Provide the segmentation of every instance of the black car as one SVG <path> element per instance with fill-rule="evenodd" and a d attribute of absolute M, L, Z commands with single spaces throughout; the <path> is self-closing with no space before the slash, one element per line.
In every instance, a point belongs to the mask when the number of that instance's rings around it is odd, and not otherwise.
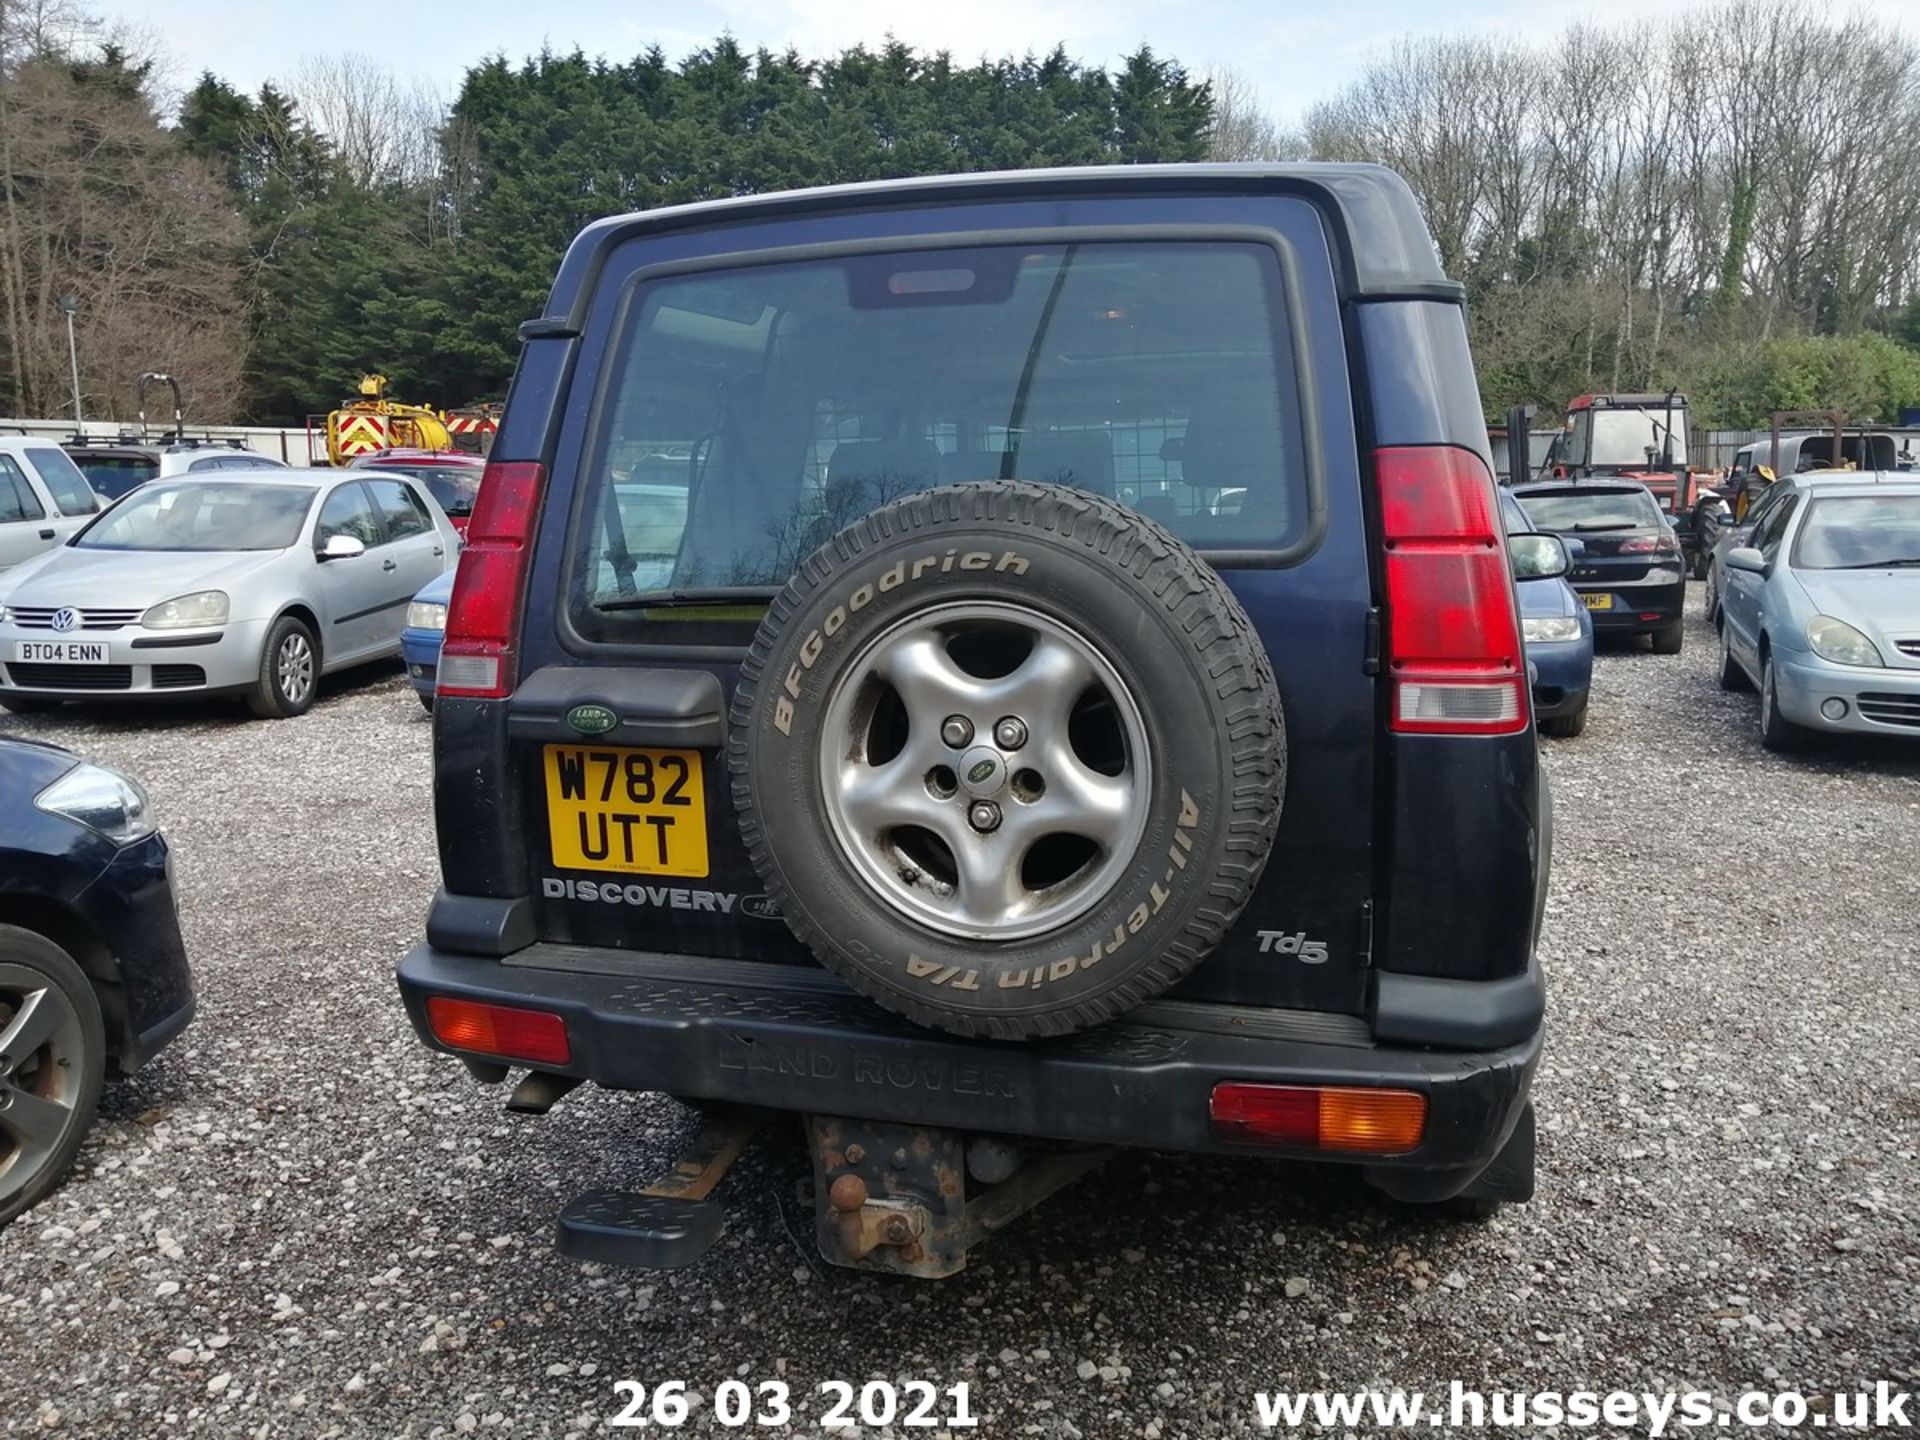
<path fill-rule="evenodd" d="M 696 1101 L 714 1124 L 675 1176 L 644 1193 L 590 1192 L 560 1217 L 567 1253 L 649 1266 L 686 1263 L 719 1233 L 711 1188 L 765 1111 L 800 1112 L 813 1148 L 820 1248 L 835 1263 L 935 1276 L 964 1266 L 968 1245 L 1119 1146 L 1349 1163 L 1394 1198 L 1480 1214 L 1533 1191 L 1532 1080 L 1545 998 L 1535 946 L 1552 838 L 1522 640 L 1458 285 L 1443 276 L 1407 185 L 1378 166 L 1136 167 L 910 180 L 693 205 L 598 221 L 577 237 L 525 342 L 453 591 L 438 678 L 435 793 L 443 887 L 398 982 L 419 1035 L 488 1081 L 529 1066 L 510 1104 L 537 1112 L 582 1080 Z"/>
<path fill-rule="evenodd" d="M 1610 634 L 1650 635 L 1654 653 L 1670 655 L 1682 652 L 1687 564 L 1672 525 L 1646 487 L 1632 481 L 1562 480 L 1513 487 L 1512 492 L 1536 530 L 1579 542 L 1568 578 L 1592 616 L 1596 636 Z"/>
<path fill-rule="evenodd" d="M 185 1027 L 194 1013 L 195 997 L 175 912 L 166 842 L 154 827 L 144 791 L 130 778 L 50 745 L 0 737 L 0 1225 L 12 1219 L 56 1187 L 82 1144 L 106 1075 L 131 1075 Z"/>

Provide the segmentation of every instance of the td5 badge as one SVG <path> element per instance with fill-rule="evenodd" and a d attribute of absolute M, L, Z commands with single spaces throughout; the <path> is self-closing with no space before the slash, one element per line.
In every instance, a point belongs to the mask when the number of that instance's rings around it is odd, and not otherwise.
<path fill-rule="evenodd" d="M 1308 939 L 1303 932 L 1289 932 L 1261 930 L 1256 932 L 1259 942 L 1259 953 L 1297 957 L 1301 963 L 1318 965 L 1329 959 L 1326 942 Z"/>

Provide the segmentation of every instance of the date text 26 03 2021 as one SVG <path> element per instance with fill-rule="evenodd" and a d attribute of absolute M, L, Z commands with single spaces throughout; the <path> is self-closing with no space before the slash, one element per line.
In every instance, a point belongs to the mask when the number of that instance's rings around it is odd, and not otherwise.
<path fill-rule="evenodd" d="M 721 1428 L 784 1429 L 798 1422 L 830 1430 L 880 1429 L 888 1427 L 970 1429 L 980 1424 L 970 1409 L 970 1384 L 963 1382 L 941 1389 L 930 1382 L 870 1381 L 858 1386 L 838 1379 L 821 1382 L 810 1395 L 797 1396 L 786 1381 L 727 1379 L 705 1393 L 675 1379 L 648 1386 L 632 1380 L 616 1380 L 613 1389 L 625 1407 L 607 1422 L 614 1428 L 678 1428 L 688 1423 L 697 1409 L 708 1408 Z"/>

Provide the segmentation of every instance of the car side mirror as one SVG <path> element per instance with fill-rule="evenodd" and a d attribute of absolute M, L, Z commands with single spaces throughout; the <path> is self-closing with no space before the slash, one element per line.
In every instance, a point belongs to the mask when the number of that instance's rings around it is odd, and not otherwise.
<path fill-rule="evenodd" d="M 320 562 L 354 558 L 363 555 L 367 546 L 360 539 L 346 534 L 334 534 L 329 536 L 315 555 Z"/>
<path fill-rule="evenodd" d="M 1765 575 L 1767 567 L 1767 562 L 1761 551 L 1748 545 L 1730 550 L 1723 561 L 1727 569 Z"/>
<path fill-rule="evenodd" d="M 1566 574 L 1570 567 L 1569 555 L 1565 546 L 1557 536 L 1538 533 L 1525 533 L 1508 537 L 1508 549 L 1515 580 L 1555 578 Z"/>

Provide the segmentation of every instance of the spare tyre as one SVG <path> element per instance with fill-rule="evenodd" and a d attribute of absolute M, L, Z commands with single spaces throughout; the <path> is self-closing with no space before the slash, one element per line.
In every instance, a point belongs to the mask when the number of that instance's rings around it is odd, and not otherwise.
<path fill-rule="evenodd" d="M 734 699 L 728 757 L 741 831 L 769 898 L 823 965 L 890 1010 L 950 1033 L 1012 1039 L 1061 1034 L 1100 1023 L 1167 989 L 1200 962 L 1236 919 L 1262 870 L 1279 817 L 1285 777 L 1284 719 L 1269 663 L 1245 613 L 1215 572 L 1185 544 L 1148 518 L 1084 490 L 1012 481 L 956 485 L 913 494 L 868 514 L 808 556 L 769 610 L 754 640 Z"/>

